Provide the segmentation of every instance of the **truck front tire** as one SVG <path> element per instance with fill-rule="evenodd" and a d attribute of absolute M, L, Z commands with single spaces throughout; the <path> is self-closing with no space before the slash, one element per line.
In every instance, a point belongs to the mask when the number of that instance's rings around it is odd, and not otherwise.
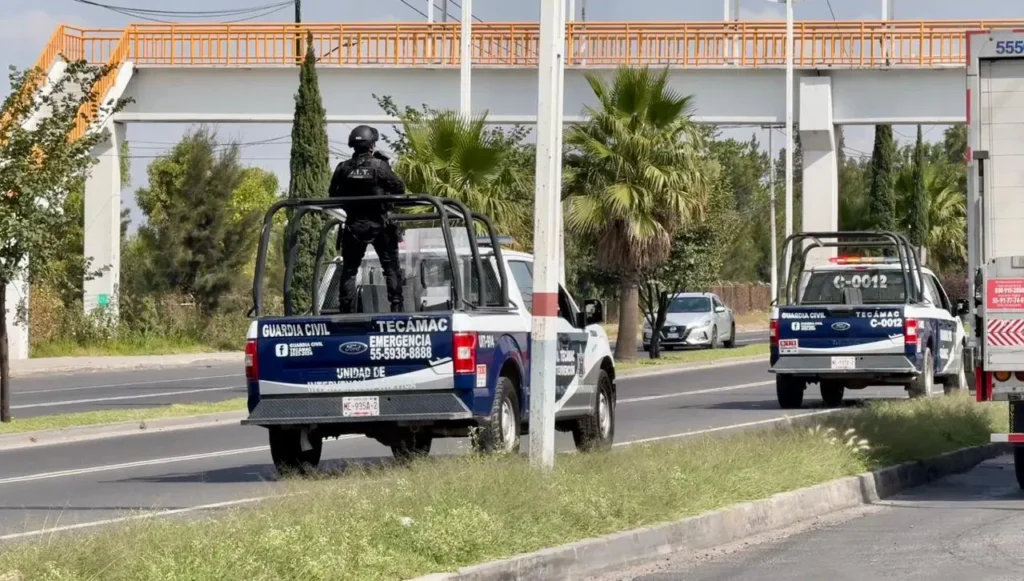
<path fill-rule="evenodd" d="M 615 413 L 611 379 L 605 371 L 601 370 L 598 378 L 595 407 L 591 415 L 580 419 L 575 422 L 571 429 L 575 445 L 578 451 L 583 452 L 601 451 L 611 449 L 614 437 L 615 423 Z"/>
<path fill-rule="evenodd" d="M 956 373 L 943 379 L 944 394 L 949 395 L 958 391 L 967 390 L 969 387 L 967 375 L 966 349 L 963 349 L 959 366 Z"/>
<path fill-rule="evenodd" d="M 275 467 L 280 474 L 285 474 L 293 471 L 302 474 L 308 474 L 314 471 L 320 462 L 322 451 L 322 438 L 311 432 L 307 432 L 308 441 L 311 446 L 310 450 L 302 451 L 302 439 L 303 429 L 289 429 L 278 427 L 272 427 L 268 429 L 271 455 Z"/>
<path fill-rule="evenodd" d="M 480 426 L 479 432 L 472 438 L 474 448 L 480 453 L 518 453 L 520 446 L 520 436 L 521 418 L 518 399 L 513 381 L 507 377 L 503 376 L 498 379 L 495 389 L 496 393 L 492 407 L 492 412 L 488 421 Z"/>
<path fill-rule="evenodd" d="M 777 397 L 779 404 L 782 409 L 797 409 L 801 407 L 803 402 L 804 393 L 806 386 L 806 381 L 786 375 L 776 375 L 776 385 Z"/>

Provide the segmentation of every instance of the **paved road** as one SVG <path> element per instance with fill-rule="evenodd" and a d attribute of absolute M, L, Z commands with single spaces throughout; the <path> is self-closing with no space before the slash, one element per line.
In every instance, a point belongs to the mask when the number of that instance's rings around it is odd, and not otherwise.
<path fill-rule="evenodd" d="M 166 370 L 136 370 L 117 372 L 70 374 L 17 378 L 13 380 L 13 412 L 16 417 L 23 417 L 90 411 L 163 406 L 179 403 L 212 402 L 245 396 L 243 371 L 238 364 L 217 364 Z M 767 342 L 767 331 L 738 333 L 738 345 Z"/>
<path fill-rule="evenodd" d="M 102 410 L 163 406 L 179 403 L 220 401 L 245 396 L 243 369 L 237 364 L 217 364 L 171 369 L 84 373 L 14 378 L 12 382 L 12 405 L 14 417 L 23 417 Z"/>
<path fill-rule="evenodd" d="M 144 435 L 0 452 L 0 540 L 19 538 L 25 532 L 121 517 L 128 510 L 173 510 L 194 511 L 203 505 L 231 502 L 275 492 L 279 488 L 269 457 L 264 429 L 254 427 L 224 426 L 210 428 Z M 716 432 L 768 424 L 784 415 L 776 404 L 772 379 L 764 363 L 757 363 L 620 380 L 616 439 L 618 445 L 696 433 Z M 361 437 L 325 442 L 324 457 L 329 468 L 343 467 L 347 459 L 390 461 L 390 450 L 371 440 Z M 462 440 L 438 440 L 432 454 L 451 454 L 466 449 Z M 855 397 L 903 397 L 901 390 L 882 388 L 858 393 Z M 788 415 L 828 413 L 817 398 L 811 396 L 808 408 Z M 557 444 L 560 450 L 573 449 L 570 435 L 558 433 Z"/>
<path fill-rule="evenodd" d="M 967 474 L 957 475 L 914 489 L 870 507 L 854 509 L 834 515 L 823 522 L 765 536 L 758 545 L 743 543 L 711 556 L 677 555 L 660 565 L 600 577 L 601 581 L 778 581 L 827 579 L 837 581 L 885 580 L 916 581 L 1018 581 L 1024 577 L 1024 556 L 1020 549 L 1024 541 L 1024 497 L 1014 479 L 1012 458 L 1008 456 L 983 463 Z"/>

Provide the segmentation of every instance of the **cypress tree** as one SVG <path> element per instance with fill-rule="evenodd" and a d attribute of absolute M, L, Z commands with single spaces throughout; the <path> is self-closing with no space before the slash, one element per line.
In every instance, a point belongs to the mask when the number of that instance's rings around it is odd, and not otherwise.
<path fill-rule="evenodd" d="M 893 231 L 896 227 L 896 204 L 894 163 L 897 152 L 891 125 L 877 125 L 875 131 L 875 137 L 870 170 L 869 202 L 868 206 L 869 222 L 873 229 Z"/>
<path fill-rule="evenodd" d="M 295 111 L 291 136 L 289 198 L 321 198 L 327 196 L 331 173 L 328 138 L 326 127 L 326 115 L 319 88 L 312 34 L 307 32 L 306 52 L 300 70 L 298 90 L 295 97 Z M 319 216 L 307 214 L 300 224 L 297 238 L 298 252 L 291 285 L 294 313 L 306 312 L 311 306 L 316 250 L 323 221 Z M 288 241 L 286 236 L 285 249 L 287 253 Z"/>
<path fill-rule="evenodd" d="M 923 247 L 927 239 L 928 223 L 928 218 L 926 190 L 924 181 L 925 151 L 921 125 L 917 126 L 917 138 L 913 155 L 912 168 L 912 188 L 908 208 L 908 217 L 907 221 L 909 228 L 908 236 L 915 246 Z"/>

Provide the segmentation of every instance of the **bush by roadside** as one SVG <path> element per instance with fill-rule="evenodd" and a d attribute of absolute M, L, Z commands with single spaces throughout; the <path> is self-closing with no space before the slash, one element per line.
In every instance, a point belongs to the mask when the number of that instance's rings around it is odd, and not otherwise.
<path fill-rule="evenodd" d="M 119 303 L 120 321 L 103 311 L 86 315 L 80 301 L 66 306 L 55 293 L 41 286 L 32 290 L 30 332 L 32 357 L 169 354 L 197 352 L 239 350 L 243 348 L 248 319 L 244 316 L 246 305 L 241 297 L 231 300 L 221 312 L 209 314 L 201 312 L 199 308 L 182 297 L 174 295 L 141 298 L 122 297 Z"/>
<path fill-rule="evenodd" d="M 305 493 L 266 502 L 254 508 L 231 510 L 201 521 L 148 520 L 72 537 L 51 537 L 44 542 L 18 544 L 0 556 L 0 573 L 19 572 L 27 579 L 82 580 L 188 579 L 195 580 L 357 580 L 402 579 L 513 555 L 567 542 L 671 520 L 881 467 L 987 442 L 991 432 L 1004 423 L 1005 406 L 976 404 L 967 396 L 877 404 L 775 429 L 636 446 L 599 455 L 559 455 L 556 471 L 548 477 L 532 470 L 523 458 L 465 456 L 416 462 L 410 469 L 353 469 L 344 477 L 289 482 L 282 491 Z"/>

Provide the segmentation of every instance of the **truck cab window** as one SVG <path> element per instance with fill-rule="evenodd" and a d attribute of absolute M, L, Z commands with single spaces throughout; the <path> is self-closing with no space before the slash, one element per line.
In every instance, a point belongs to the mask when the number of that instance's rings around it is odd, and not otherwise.
<path fill-rule="evenodd" d="M 524 307 L 527 311 L 532 313 L 533 282 L 532 275 L 532 264 L 521 260 L 509 260 L 507 263 L 524 302 Z"/>

